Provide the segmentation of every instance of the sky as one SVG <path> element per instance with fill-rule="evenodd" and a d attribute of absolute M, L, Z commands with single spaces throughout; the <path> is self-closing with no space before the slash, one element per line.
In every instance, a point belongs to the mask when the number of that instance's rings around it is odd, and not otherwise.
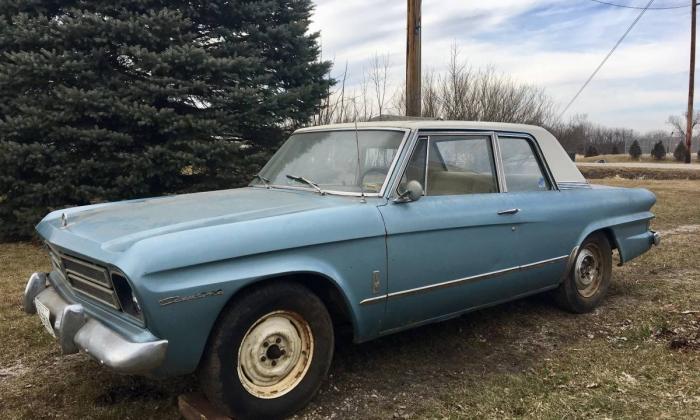
<path fill-rule="evenodd" d="M 451 46 L 457 45 L 461 59 L 476 67 L 493 66 L 496 71 L 522 82 L 543 87 L 562 110 L 641 11 L 609 6 L 586 0 L 423 0 L 422 36 L 423 72 L 444 70 L 449 60 Z M 629 127 L 641 132 L 653 130 L 672 131 L 666 121 L 669 115 L 682 115 L 687 105 L 690 28 L 690 7 L 671 10 L 649 10 L 563 118 L 585 113 L 590 121 L 611 127 Z M 405 59 L 406 0 L 314 0 L 315 8 L 312 20 L 312 30 L 319 31 L 324 59 L 335 61 L 333 76 L 340 76 L 347 62 L 349 88 L 359 86 L 363 70 L 375 54 L 388 54 L 391 66 L 390 77 L 397 89 L 403 84 Z M 656 0 L 652 7 L 690 5 L 688 0 Z M 623 5 L 644 7 L 647 0 L 608 0 Z"/>

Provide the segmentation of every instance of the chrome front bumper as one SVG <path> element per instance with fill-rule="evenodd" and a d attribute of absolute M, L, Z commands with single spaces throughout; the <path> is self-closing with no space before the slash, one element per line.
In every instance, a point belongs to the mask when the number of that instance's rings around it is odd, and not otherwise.
<path fill-rule="evenodd" d="M 160 366 L 165 358 L 168 340 L 161 340 L 145 342 L 133 342 L 128 340 L 88 315 L 81 304 L 72 304 L 66 301 L 47 280 L 47 275 L 43 273 L 34 273 L 28 281 L 23 298 L 24 309 L 26 313 L 33 314 L 37 311 L 35 300 L 48 309 L 50 313 L 50 324 L 64 354 L 78 353 L 81 349 L 102 364 L 120 372 L 129 374 L 146 373 Z"/>

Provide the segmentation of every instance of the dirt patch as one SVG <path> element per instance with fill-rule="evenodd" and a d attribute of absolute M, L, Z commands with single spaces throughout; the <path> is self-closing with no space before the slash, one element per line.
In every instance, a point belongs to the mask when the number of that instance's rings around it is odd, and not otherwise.
<path fill-rule="evenodd" d="M 6 380 L 10 378 L 21 376 L 25 374 L 32 369 L 26 365 L 20 361 L 20 362 L 5 368 L 0 368 L 0 381 Z"/>
<path fill-rule="evenodd" d="M 693 224 L 689 225 L 681 225 L 670 229 L 658 231 L 660 232 L 658 233 L 669 236 L 674 235 L 679 235 L 700 233 L 700 225 Z"/>
<path fill-rule="evenodd" d="M 681 351 L 700 351 L 700 323 L 695 319 L 684 325 L 682 324 L 671 327 L 663 327 L 654 333 L 654 337 L 659 340 L 666 342 L 669 349 Z"/>
<path fill-rule="evenodd" d="M 100 406 L 107 406 L 138 401 L 146 401 L 161 400 L 168 397 L 168 394 L 158 387 L 151 383 L 140 378 L 135 378 L 131 383 L 112 386 L 108 386 L 103 393 L 95 399 L 95 403 Z"/>

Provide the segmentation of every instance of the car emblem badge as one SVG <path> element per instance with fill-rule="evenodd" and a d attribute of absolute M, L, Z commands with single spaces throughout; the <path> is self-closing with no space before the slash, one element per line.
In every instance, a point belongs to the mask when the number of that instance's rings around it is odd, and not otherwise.
<path fill-rule="evenodd" d="M 223 296 L 223 289 L 219 289 L 215 290 L 200 292 L 192 295 L 186 296 L 177 296 L 167 297 L 159 300 L 159 304 L 162 306 L 166 306 L 171 304 L 189 301 L 214 296 Z"/>
<path fill-rule="evenodd" d="M 61 227 L 67 227 L 68 222 L 67 221 L 67 217 L 66 213 L 62 213 L 61 218 Z"/>

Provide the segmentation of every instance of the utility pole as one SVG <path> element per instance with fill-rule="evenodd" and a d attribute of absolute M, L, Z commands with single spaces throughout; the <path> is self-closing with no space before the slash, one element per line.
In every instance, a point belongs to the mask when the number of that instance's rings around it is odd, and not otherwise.
<path fill-rule="evenodd" d="M 694 97 L 695 58 L 696 50 L 696 22 L 697 0 L 692 0 L 691 39 L 690 64 L 689 83 L 688 105 L 687 118 L 686 143 L 687 153 L 686 152 L 685 163 L 691 163 L 691 158 L 692 154 L 691 149 L 694 113 L 693 107 Z"/>
<path fill-rule="evenodd" d="M 421 117 L 421 16 L 422 0 L 407 0 L 407 42 L 406 65 L 406 116 Z"/>

